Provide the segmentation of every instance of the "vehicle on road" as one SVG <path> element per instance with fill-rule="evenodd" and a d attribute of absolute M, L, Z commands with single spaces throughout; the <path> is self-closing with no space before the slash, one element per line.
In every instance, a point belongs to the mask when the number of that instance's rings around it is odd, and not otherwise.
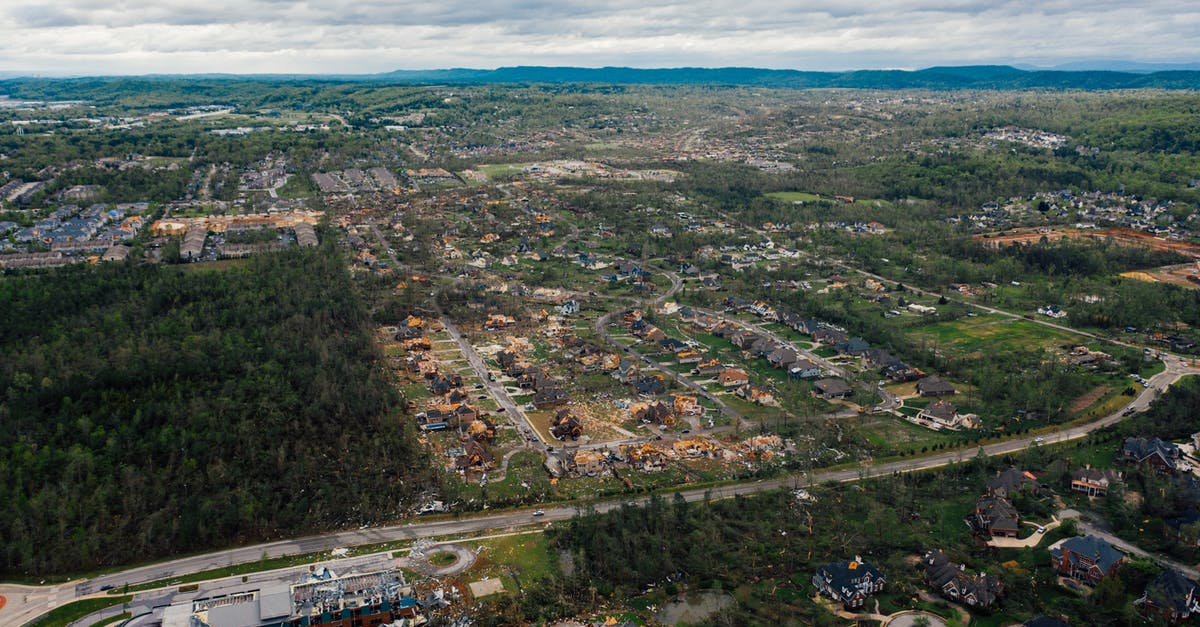
<path fill-rule="evenodd" d="M 1036 532 L 1039 534 L 1043 534 L 1046 532 L 1046 528 L 1041 526 L 1039 526 Z"/>
<path fill-rule="evenodd" d="M 535 510 L 532 515 L 535 517 L 540 517 L 545 515 L 545 512 L 542 510 Z"/>
<path fill-rule="evenodd" d="M 1044 438 L 1040 436 L 1033 438 L 1033 443 L 1036 444 L 1040 444 L 1044 442 Z"/>

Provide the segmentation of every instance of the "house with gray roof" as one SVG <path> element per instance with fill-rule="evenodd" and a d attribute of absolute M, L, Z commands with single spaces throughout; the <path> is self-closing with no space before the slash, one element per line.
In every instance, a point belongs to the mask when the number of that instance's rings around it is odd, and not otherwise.
<path fill-rule="evenodd" d="M 1128 463 L 1151 468 L 1157 472 L 1164 474 L 1174 474 L 1178 469 L 1178 465 L 1182 455 L 1180 448 L 1176 445 L 1162 440 L 1156 437 L 1151 438 L 1139 437 L 1128 437 L 1124 442 L 1121 453 L 1123 459 Z"/>
<path fill-rule="evenodd" d="M 951 562 L 947 556 L 939 550 L 926 551 L 924 558 L 927 579 L 931 587 L 948 600 L 962 603 L 973 608 L 990 608 L 1004 592 L 1004 583 L 993 577 L 989 577 L 984 573 L 975 574 L 967 570 L 965 565 Z"/>
<path fill-rule="evenodd" d="M 1146 586 L 1143 596 L 1134 602 L 1145 614 L 1156 617 L 1171 623 L 1186 621 L 1196 614 L 1200 613 L 1200 597 L 1196 583 L 1188 579 L 1176 570 L 1168 568 L 1161 575 Z"/>
<path fill-rule="evenodd" d="M 1072 537 L 1064 541 L 1056 548 L 1050 550 L 1051 565 L 1058 574 L 1089 583 L 1094 584 L 1107 577 L 1114 576 L 1126 560 L 1126 556 L 1099 537 L 1089 535 Z"/>
<path fill-rule="evenodd" d="M 979 533 L 992 536 L 1018 537 L 1019 515 L 1015 507 L 1005 498 L 997 496 L 985 496 L 978 500 L 974 513 L 969 520 L 969 525 Z"/>

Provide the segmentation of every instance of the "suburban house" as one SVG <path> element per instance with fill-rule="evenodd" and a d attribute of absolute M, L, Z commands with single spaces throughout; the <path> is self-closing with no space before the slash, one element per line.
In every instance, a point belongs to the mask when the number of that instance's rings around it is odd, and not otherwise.
<path fill-rule="evenodd" d="M 919 412 L 917 418 L 930 421 L 940 426 L 953 429 L 966 428 L 977 428 L 982 425 L 977 415 L 971 414 L 960 414 L 955 406 L 947 400 L 939 399 L 929 404 Z"/>
<path fill-rule="evenodd" d="M 688 458 L 692 459 L 703 458 L 718 458 L 722 453 L 721 447 L 712 440 L 705 437 L 694 437 L 677 441 L 672 444 L 672 449 L 676 455 L 682 458 Z"/>
<path fill-rule="evenodd" d="M 789 375 L 796 378 L 805 379 L 813 379 L 820 378 L 822 373 L 820 367 L 811 361 L 806 359 L 799 359 L 790 365 L 789 370 Z"/>
<path fill-rule="evenodd" d="M 811 334 L 815 342 L 827 345 L 834 345 L 849 339 L 846 333 L 842 331 L 825 327 L 820 327 Z"/>
<path fill-rule="evenodd" d="M 863 607 L 868 596 L 883 590 L 886 584 L 886 577 L 877 569 L 858 558 L 852 561 L 834 562 L 818 567 L 811 581 L 819 592 L 842 604 L 848 609 Z"/>
<path fill-rule="evenodd" d="M 956 390 L 953 385 L 936 376 L 931 376 L 918 380 L 916 388 L 920 396 L 937 397 L 956 394 Z"/>
<path fill-rule="evenodd" d="M 768 361 L 773 367 L 780 368 L 788 368 L 799 361 L 799 357 L 795 351 L 789 348 L 783 347 L 779 347 L 767 356 Z"/>
<path fill-rule="evenodd" d="M 870 349 L 870 344 L 864 339 L 859 337 L 855 337 L 836 343 L 835 348 L 839 353 L 855 356 L 864 356 Z"/>
<path fill-rule="evenodd" d="M 738 387 L 743 386 L 749 383 L 749 375 L 743 370 L 735 368 L 725 368 L 718 374 L 718 380 L 723 387 Z"/>
<path fill-rule="evenodd" d="M 653 396 L 662 393 L 665 389 L 666 385 L 664 375 L 657 373 L 652 373 L 638 378 L 633 384 L 635 392 L 640 396 Z"/>
<path fill-rule="evenodd" d="M 565 408 L 558 411 L 551 422 L 550 429 L 552 435 L 559 440 L 564 440 L 568 439 L 575 440 L 582 434 L 583 429 L 582 424 L 569 409 Z"/>
<path fill-rule="evenodd" d="M 696 396 L 684 395 L 676 395 L 672 397 L 674 410 L 677 415 L 684 416 L 702 416 L 705 412 L 705 408 L 699 404 Z"/>
<path fill-rule="evenodd" d="M 637 362 L 629 359 L 621 359 L 618 364 L 611 374 L 612 377 L 623 383 L 630 383 L 636 380 L 640 375 L 640 371 Z"/>
<path fill-rule="evenodd" d="M 666 468 L 668 458 L 664 451 L 647 442 L 642 444 L 632 444 L 622 448 L 624 457 L 630 467 L 645 471 L 660 471 Z"/>
<path fill-rule="evenodd" d="M 1144 614 L 1151 615 L 1171 623 L 1185 621 L 1200 612 L 1200 596 L 1197 589 L 1197 584 L 1173 569 L 1166 568 L 1160 576 L 1148 584 L 1142 597 L 1135 602 L 1141 609 Z"/>
<path fill-rule="evenodd" d="M 1012 537 L 1018 537 L 1019 517 L 1017 510 L 1006 498 L 995 496 L 984 496 L 977 502 L 974 513 L 970 519 L 970 524 L 977 532 L 991 536 Z"/>
<path fill-rule="evenodd" d="M 843 380 L 835 378 L 828 378 L 819 380 L 815 382 L 816 394 L 826 399 L 845 398 L 851 395 L 852 391 L 851 387 Z"/>
<path fill-rule="evenodd" d="M 429 390 L 432 395 L 444 395 L 450 393 L 453 388 L 461 388 L 463 384 L 461 376 L 456 374 L 448 376 L 435 373 L 429 380 Z"/>
<path fill-rule="evenodd" d="M 576 473 L 587 476 L 596 476 L 602 473 L 606 470 L 608 463 L 608 456 L 595 451 L 580 450 L 575 453 L 573 459 Z"/>
<path fill-rule="evenodd" d="M 1102 497 L 1106 495 L 1110 486 L 1119 483 L 1121 479 L 1120 473 L 1109 470 L 1093 469 L 1089 467 L 1075 471 L 1072 476 L 1070 490 L 1085 494 L 1090 497 Z"/>
<path fill-rule="evenodd" d="M 570 399 L 567 393 L 560 388 L 554 387 L 543 387 L 535 392 L 532 402 L 535 408 L 540 409 L 560 406 L 567 403 Z"/>
<path fill-rule="evenodd" d="M 1124 460 L 1128 463 L 1149 467 L 1160 473 L 1167 474 L 1174 474 L 1178 469 L 1178 463 L 1182 456 L 1181 452 L 1178 446 L 1172 443 L 1166 442 L 1158 438 L 1130 437 L 1125 440 L 1121 453 Z"/>
<path fill-rule="evenodd" d="M 1089 535 L 1072 537 L 1066 540 L 1057 548 L 1051 549 L 1051 565 L 1058 574 L 1092 584 L 1099 582 L 1103 578 L 1113 576 L 1126 560 L 1125 556 L 1101 538 Z"/>
<path fill-rule="evenodd" d="M 689 347 L 683 342 L 674 338 L 668 338 L 658 341 L 658 343 L 663 352 L 669 352 L 675 354 L 688 350 Z"/>
<path fill-rule="evenodd" d="M 1037 477 L 1028 471 L 1022 471 L 1012 467 L 1000 472 L 986 483 L 986 493 L 990 496 L 998 496 L 1012 499 L 1013 495 L 1021 492 L 1036 493 L 1040 491 L 1041 487 L 1037 481 Z"/>
<path fill-rule="evenodd" d="M 727 320 L 723 320 L 714 326 L 711 330 L 712 334 L 718 337 L 727 338 L 731 337 L 735 333 L 739 331 L 740 329 L 737 325 Z"/>
<path fill-rule="evenodd" d="M 767 357 L 778 349 L 779 345 L 767 338 L 760 338 L 753 343 L 750 347 L 750 349 L 756 356 L 763 357 Z"/>
<path fill-rule="evenodd" d="M 461 471 L 478 470 L 486 470 L 490 468 L 494 465 L 494 459 L 491 453 L 479 442 L 473 439 L 468 439 L 464 444 L 464 453 L 456 457 L 454 462 L 455 468 Z"/>
<path fill-rule="evenodd" d="M 701 361 L 693 370 L 693 374 L 700 376 L 705 376 L 709 377 L 719 375 L 722 371 L 726 369 L 726 366 L 720 362 L 718 358 L 714 357 L 709 359 Z"/>
<path fill-rule="evenodd" d="M 636 403 L 630 407 L 629 412 L 632 419 L 645 423 L 650 423 L 668 426 L 674 424 L 674 418 L 671 407 L 661 402 L 654 402 L 650 403 Z"/>
<path fill-rule="evenodd" d="M 753 332 L 748 330 L 743 330 L 732 333 L 729 337 L 729 341 L 739 348 L 748 349 L 761 338 Z"/>
<path fill-rule="evenodd" d="M 924 557 L 927 579 L 931 587 L 948 600 L 959 602 L 974 608 L 990 608 L 1004 592 L 1004 586 L 1002 582 L 983 573 L 975 574 L 967 571 L 965 565 L 952 563 L 946 555 L 939 550 L 927 551 Z"/>
<path fill-rule="evenodd" d="M 774 404 L 774 397 L 768 389 L 748 384 L 738 388 L 735 392 L 735 395 L 751 402 L 762 405 Z"/>
<path fill-rule="evenodd" d="M 899 360 L 895 360 L 885 364 L 882 368 L 883 374 L 896 382 L 909 382 L 918 380 L 924 377 L 925 373 L 918 368 L 912 367 Z"/>

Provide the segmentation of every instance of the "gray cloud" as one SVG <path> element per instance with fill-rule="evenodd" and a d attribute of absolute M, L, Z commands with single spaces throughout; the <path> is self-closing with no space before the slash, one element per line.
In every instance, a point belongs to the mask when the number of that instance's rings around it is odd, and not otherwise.
<path fill-rule="evenodd" d="M 1200 13 L 1184 0 L 1147 0 L 1135 5 L 1124 0 L 997 0 L 844 0 L 840 2 L 803 0 L 609 0 L 525 0 L 409 2 L 365 0 L 59 0 L 51 5 L 40 0 L 11 0 L 0 7 L 0 69 L 120 73 L 159 72 L 373 72 L 399 68 L 490 67 L 519 64 L 668 66 L 685 65 L 745 65 L 823 69 L 1004 62 L 1050 64 L 1088 58 L 1119 58 L 1143 61 L 1195 61 L 1200 45 Z"/>

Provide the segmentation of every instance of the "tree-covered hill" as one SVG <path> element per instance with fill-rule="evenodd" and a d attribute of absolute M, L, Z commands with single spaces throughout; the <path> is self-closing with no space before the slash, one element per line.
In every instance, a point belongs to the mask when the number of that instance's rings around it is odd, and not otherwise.
<path fill-rule="evenodd" d="M 371 338 L 369 318 L 343 261 L 331 247 L 260 257 L 221 272 L 171 267 L 70 267 L 53 274 L 0 279 L 0 502 L 0 574 L 42 574 L 89 569 L 242 542 L 386 520 L 427 476 L 424 458 L 397 416 L 397 406 Z"/>

